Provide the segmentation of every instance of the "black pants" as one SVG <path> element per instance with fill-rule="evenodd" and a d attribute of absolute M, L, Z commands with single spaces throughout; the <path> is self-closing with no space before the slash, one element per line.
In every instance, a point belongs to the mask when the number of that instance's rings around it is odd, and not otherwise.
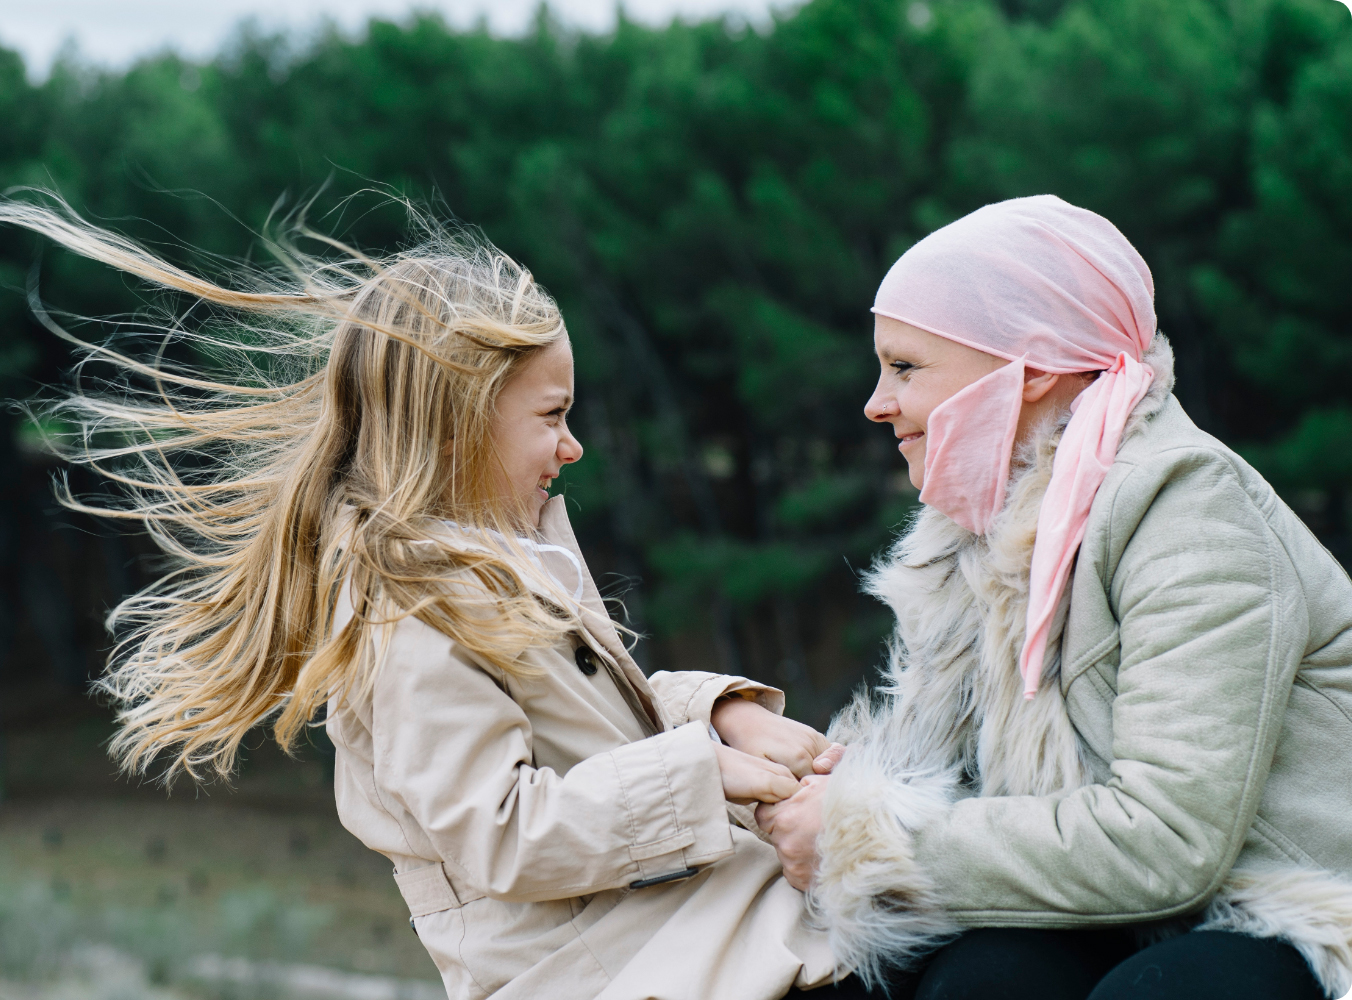
<path fill-rule="evenodd" d="M 990 928 L 970 931 L 936 952 L 918 972 L 894 976 L 888 992 L 892 1000 L 1324 1000 L 1325 995 L 1300 953 L 1284 942 L 1224 932 L 1191 932 L 1138 950 L 1130 933 L 1115 931 L 1055 931 Z M 788 997 L 812 1000 L 852 1000 L 885 996 L 881 991 L 867 992 L 856 978 L 850 977 L 840 983 L 810 992 L 791 990 Z"/>

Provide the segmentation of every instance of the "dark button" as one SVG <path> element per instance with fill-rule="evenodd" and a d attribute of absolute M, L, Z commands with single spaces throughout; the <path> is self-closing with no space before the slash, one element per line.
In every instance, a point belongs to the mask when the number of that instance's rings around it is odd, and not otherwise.
<path fill-rule="evenodd" d="M 583 674 L 590 677 L 596 674 L 598 669 L 596 662 L 594 653 L 585 645 L 581 645 L 576 648 L 575 653 L 575 660 L 578 667 Z"/>

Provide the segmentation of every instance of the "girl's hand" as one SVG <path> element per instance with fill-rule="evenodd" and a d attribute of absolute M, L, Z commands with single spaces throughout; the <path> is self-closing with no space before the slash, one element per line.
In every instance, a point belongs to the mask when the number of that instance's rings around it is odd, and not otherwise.
<path fill-rule="evenodd" d="M 798 779 L 814 773 L 814 761 L 823 757 L 831 746 L 823 735 L 806 725 L 773 713 L 755 702 L 737 697 L 728 697 L 715 702 L 711 720 L 714 728 L 726 744 L 749 755 L 785 765 Z"/>
<path fill-rule="evenodd" d="M 720 769 L 725 797 L 730 801 L 739 804 L 774 803 L 792 796 L 799 790 L 799 784 L 788 768 L 763 758 L 750 755 L 728 746 L 716 745 L 715 750 Z"/>
<path fill-rule="evenodd" d="M 755 809 L 756 822 L 767 835 L 777 851 L 786 880 L 799 891 L 808 891 L 814 880 L 818 864 L 817 841 L 822 825 L 822 801 L 830 779 L 823 774 L 803 778 L 800 789 L 793 797 L 775 804 L 762 804 Z"/>

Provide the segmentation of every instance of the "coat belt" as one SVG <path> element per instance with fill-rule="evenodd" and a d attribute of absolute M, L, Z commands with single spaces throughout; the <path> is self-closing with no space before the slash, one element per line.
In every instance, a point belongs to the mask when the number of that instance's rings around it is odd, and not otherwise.
<path fill-rule="evenodd" d="M 458 893 L 442 863 L 437 863 L 402 872 L 395 872 L 394 879 L 410 911 L 411 917 L 415 918 L 450 909 L 457 909 L 475 900 L 485 898 L 485 892 L 462 888 Z"/>

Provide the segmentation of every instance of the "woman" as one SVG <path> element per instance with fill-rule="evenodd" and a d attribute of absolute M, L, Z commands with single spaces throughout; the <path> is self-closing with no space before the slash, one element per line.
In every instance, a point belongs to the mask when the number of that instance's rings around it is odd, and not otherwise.
<path fill-rule="evenodd" d="M 874 705 L 861 701 L 837 720 L 831 736 L 850 747 L 831 776 L 808 777 L 795 797 L 757 810 L 792 883 L 809 890 L 841 956 L 873 982 L 902 967 L 901 993 L 928 998 L 1293 998 L 1340 997 L 1352 987 L 1352 582 L 1253 468 L 1190 421 L 1172 394 L 1172 351 L 1155 329 L 1151 272 L 1129 243 L 1108 221 L 1048 195 L 989 205 L 918 242 L 890 271 L 877 293 L 875 344 L 883 372 L 865 414 L 892 425 L 925 508 L 871 577 L 871 590 L 898 615 L 888 681 Z"/>

